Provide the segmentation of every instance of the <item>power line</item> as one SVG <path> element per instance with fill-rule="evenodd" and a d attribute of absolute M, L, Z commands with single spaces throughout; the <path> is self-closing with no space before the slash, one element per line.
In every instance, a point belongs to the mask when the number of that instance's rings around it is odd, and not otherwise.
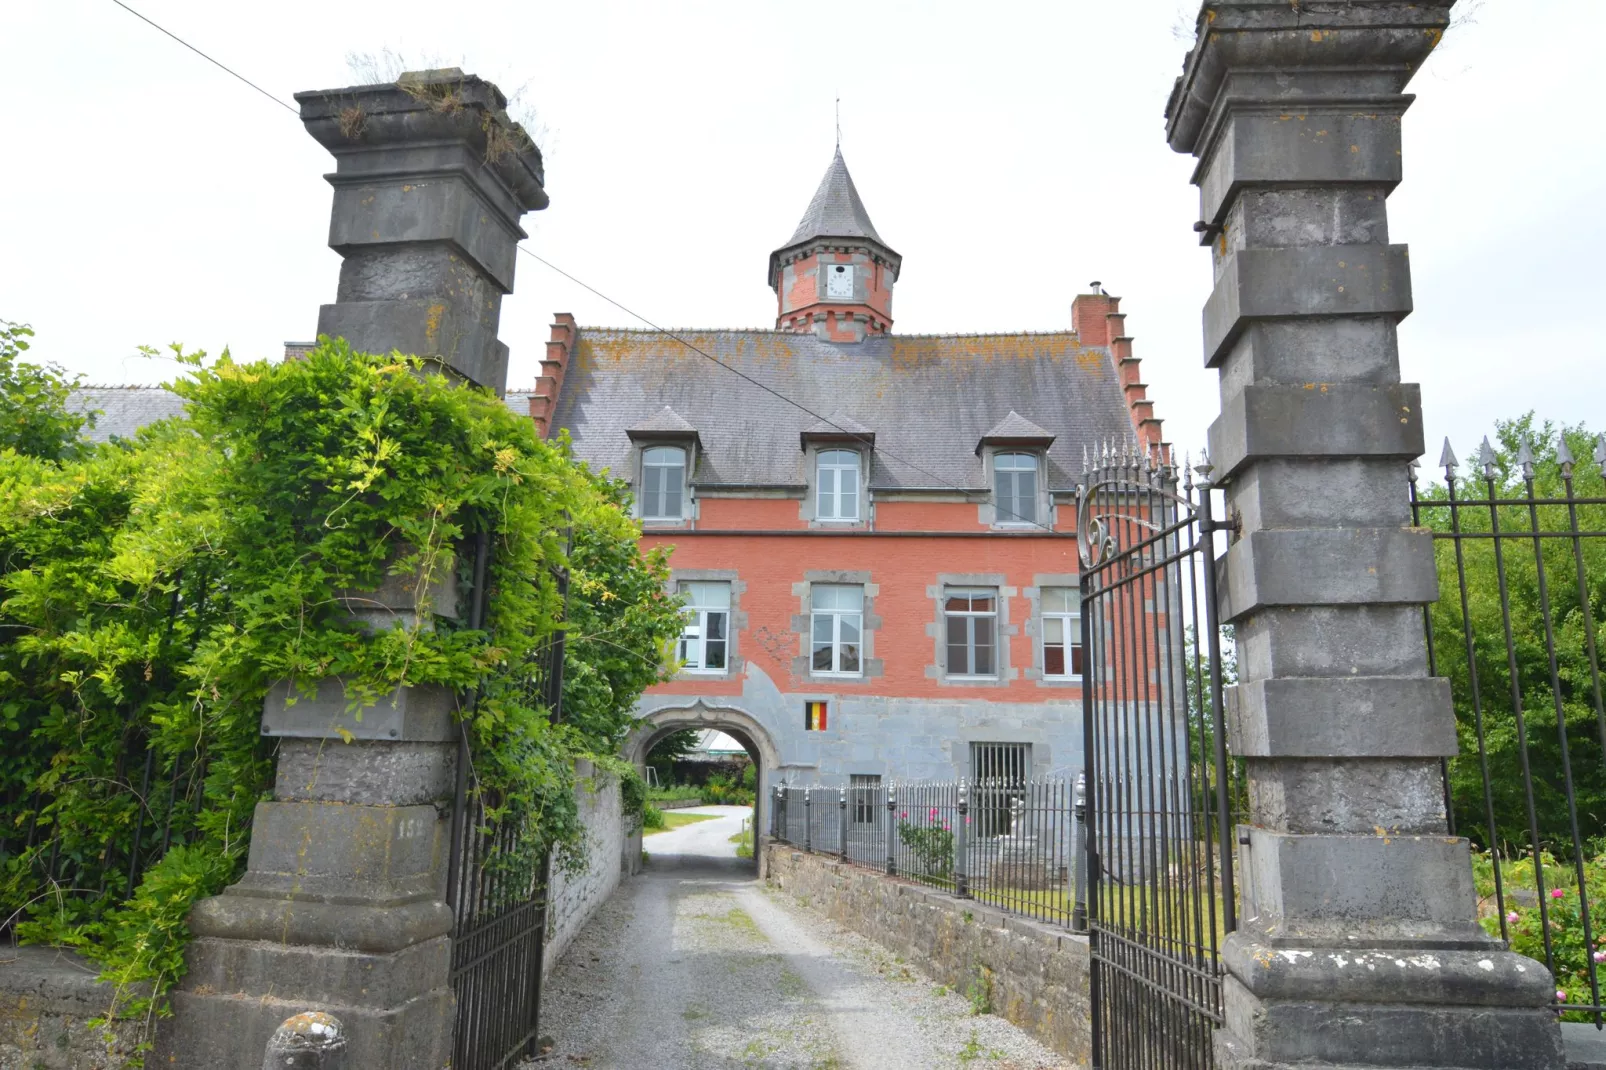
<path fill-rule="evenodd" d="M 120 0 L 110 0 L 115 4 L 214 65 L 276 104 L 299 116 L 298 109 L 282 100 L 195 46 L 186 41 Z"/>
<path fill-rule="evenodd" d="M 520 243 L 515 248 L 553 271 L 643 323 L 666 338 L 676 342 L 720 367 L 804 413 L 842 432 L 851 440 L 859 443 L 877 454 L 931 478 L 950 489 L 965 495 L 971 491 L 884 448 L 876 448 L 873 441 L 840 425 L 761 381 L 709 354 L 686 339 L 663 327 L 542 257 Z M 111 1 L 256 91 L 269 100 L 299 117 L 299 111 L 229 67 L 150 19 L 120 0 Z M 1054 536 L 1070 535 L 1033 519 L 1031 524 Z"/>

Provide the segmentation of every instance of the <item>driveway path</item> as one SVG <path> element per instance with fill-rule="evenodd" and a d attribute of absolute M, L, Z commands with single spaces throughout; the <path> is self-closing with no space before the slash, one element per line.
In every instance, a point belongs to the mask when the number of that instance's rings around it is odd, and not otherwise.
<path fill-rule="evenodd" d="M 541 1032 L 554 1040 L 554 1048 L 533 1066 L 584 1066 L 599 1070 L 733 1070 L 738 1067 L 804 1070 L 938 1070 L 983 1067 L 1007 1070 L 1059 1070 L 1070 1065 L 1009 1023 L 990 1015 L 974 1015 L 968 1001 L 938 986 L 873 945 L 756 883 L 751 861 L 736 859 L 728 837 L 738 830 L 746 808 L 699 808 L 729 812 L 719 819 L 646 838 L 649 861 L 645 874 L 625 882 L 578 936 L 547 982 Z"/>

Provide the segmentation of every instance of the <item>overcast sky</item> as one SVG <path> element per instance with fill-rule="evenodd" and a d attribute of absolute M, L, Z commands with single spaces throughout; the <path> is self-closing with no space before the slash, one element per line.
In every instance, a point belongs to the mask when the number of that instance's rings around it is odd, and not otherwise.
<path fill-rule="evenodd" d="M 1198 214 L 1190 161 L 1164 145 L 1162 108 L 1185 51 L 1192 8 L 1175 0 L 785 4 L 768 0 L 455 4 L 284 0 L 254 6 L 181 0 L 128 0 L 146 14 L 286 101 L 295 91 L 352 84 L 348 53 L 383 53 L 464 66 L 517 92 L 543 125 L 551 208 L 527 219 L 531 247 L 621 303 L 668 327 L 772 327 L 775 301 L 765 282 L 766 255 L 788 238 L 832 155 L 834 98 L 841 96 L 843 152 L 879 232 L 905 259 L 893 313 L 899 333 L 1067 329 L 1071 298 L 1095 278 L 1120 297 L 1168 438 L 1196 450 L 1217 407 L 1214 375 L 1201 369 L 1199 311 L 1210 289 L 1210 264 L 1190 228 Z M 333 299 L 339 258 L 326 247 L 331 160 L 291 115 L 106 0 L 4 0 L 0 36 L 11 45 L 0 71 L 0 318 L 30 322 L 38 332 L 34 354 L 102 382 L 162 382 L 173 368 L 134 357 L 136 345 L 174 342 L 240 357 L 272 356 L 315 330 L 318 305 Z M 1577 115 L 1597 94 L 1603 0 L 1487 0 L 1452 34 L 1412 85 L 1419 98 L 1405 119 L 1405 181 L 1390 200 L 1391 239 L 1410 244 L 1417 311 L 1401 325 L 1403 377 L 1422 383 L 1432 459 L 1445 433 L 1464 449 L 1500 419 L 1535 408 L 1541 416 L 1606 430 L 1606 337 L 1598 323 L 1606 292 L 1606 141 Z M 511 386 L 532 383 L 552 313 L 571 310 L 583 324 L 639 326 L 622 312 L 524 257 L 501 326 L 513 354 Z"/>

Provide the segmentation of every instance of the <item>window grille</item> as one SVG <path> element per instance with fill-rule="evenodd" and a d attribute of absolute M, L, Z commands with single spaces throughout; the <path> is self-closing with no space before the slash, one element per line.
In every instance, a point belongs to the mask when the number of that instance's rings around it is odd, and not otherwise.
<path fill-rule="evenodd" d="M 970 745 L 971 775 L 975 787 L 972 805 L 973 826 L 978 836 L 989 837 L 1012 834 L 1018 800 L 1024 799 L 1030 768 L 1030 744 L 974 742 Z"/>
<path fill-rule="evenodd" d="M 1038 461 L 1035 455 L 1027 453 L 999 453 L 994 459 L 997 523 L 1036 523 L 1038 519 L 1037 482 Z"/>
<path fill-rule="evenodd" d="M 858 585 L 812 585 L 811 590 L 812 628 L 811 671 L 816 674 L 859 675 L 861 671 L 861 651 L 863 608 L 863 587 Z"/>
<path fill-rule="evenodd" d="M 1062 679 L 1079 678 L 1083 671 L 1083 654 L 1080 617 L 1080 593 L 1076 588 L 1060 587 L 1046 587 L 1041 590 L 1040 607 L 1043 659 L 1042 666 L 1045 677 Z"/>
<path fill-rule="evenodd" d="M 881 776 L 868 774 L 851 774 L 849 789 L 852 819 L 855 824 L 876 824 L 882 815 Z"/>
<path fill-rule="evenodd" d="M 679 520 L 683 517 L 683 501 L 685 481 L 686 455 L 685 450 L 675 447 L 653 447 L 644 451 L 641 503 L 642 519 Z"/>
<path fill-rule="evenodd" d="M 723 672 L 727 669 L 730 586 L 728 582 L 682 581 L 678 589 L 686 598 L 686 623 L 680 642 L 680 658 L 691 671 Z"/>
<path fill-rule="evenodd" d="M 980 589 L 950 589 L 945 593 L 944 614 L 946 619 L 947 675 L 962 677 L 992 677 L 997 675 L 996 641 L 997 623 L 997 590 L 990 588 Z"/>
<path fill-rule="evenodd" d="M 816 503 L 815 516 L 822 520 L 859 520 L 859 454 L 853 450 L 821 450 L 815 468 Z"/>

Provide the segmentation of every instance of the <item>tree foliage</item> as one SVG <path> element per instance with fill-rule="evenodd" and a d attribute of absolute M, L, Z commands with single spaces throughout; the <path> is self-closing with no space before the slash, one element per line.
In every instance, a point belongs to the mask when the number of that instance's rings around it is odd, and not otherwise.
<path fill-rule="evenodd" d="M 78 380 L 67 378 L 59 367 L 34 365 L 19 358 L 31 347 L 28 341 L 35 332 L 27 325 L 0 320 L 0 450 L 11 449 L 25 456 L 56 460 L 77 452 L 81 430 L 93 420 L 70 409 L 67 398 Z"/>
<path fill-rule="evenodd" d="M 1577 529 L 1598 534 L 1580 539 L 1530 537 L 1532 532 L 1570 532 L 1573 522 L 1566 504 L 1525 505 L 1529 489 L 1517 456 L 1525 437 L 1531 441 L 1534 458 L 1532 492 L 1537 499 L 1567 498 L 1556 446 L 1564 435 L 1575 458 L 1572 481 L 1575 498 L 1606 499 L 1606 487 L 1592 458 L 1596 441 L 1587 429 L 1536 426 L 1532 415 L 1499 424 L 1491 476 L 1473 456 L 1458 471 L 1456 498 L 1478 500 L 1455 511 L 1461 532 L 1474 537 L 1435 543 L 1441 596 L 1431 610 L 1436 672 L 1451 680 L 1461 754 L 1449 764 L 1456 829 L 1486 847 L 1532 847 L 1536 828 L 1539 845 L 1567 858 L 1574 853 L 1565 782 L 1571 772 L 1582 848 L 1606 833 L 1606 727 L 1596 670 L 1606 630 L 1606 536 L 1606 504 L 1575 505 Z M 1421 491 L 1421 522 L 1440 533 L 1452 530 L 1447 487 L 1431 486 Z M 1531 778 L 1535 828 L 1530 827 L 1525 785 Z M 1486 537 L 1495 525 L 1516 537 L 1497 540 Z M 1486 803 L 1481 760 L 1487 758 L 1490 796 Z M 1548 651 L 1551 637 L 1557 657 L 1554 681 Z M 1595 665 L 1591 660 L 1590 630 L 1595 636 Z M 1489 830 L 1488 807 L 1493 807 L 1495 829 Z M 1476 727 L 1482 718 L 1482 757 Z M 1503 611 L 1502 577 L 1510 622 Z M 1487 505 L 1490 498 L 1510 504 Z"/>
<path fill-rule="evenodd" d="M 584 843 L 574 798 L 574 760 L 587 757 L 611 769 L 641 689 L 657 681 L 681 622 L 662 552 L 641 555 L 623 484 L 589 472 L 488 392 L 457 386 L 412 357 L 363 355 L 325 339 L 302 361 L 244 364 L 189 355 L 190 376 L 170 387 L 186 399 L 188 415 L 144 428 L 134 441 L 93 447 L 77 440 L 61 377 L 5 362 L 5 406 L 55 414 L 0 450 L 0 914 L 23 939 L 79 946 L 121 984 L 151 981 L 160 992 L 180 975 L 189 906 L 239 877 L 255 806 L 271 787 L 272 745 L 259 734 L 264 695 L 286 678 L 304 692 L 319 678 L 340 675 L 357 707 L 412 683 L 480 693 L 466 720 L 486 819 L 518 830 L 499 866 L 529 875 L 548 849 L 573 865 Z M 415 577 L 420 623 L 368 631 L 353 623 L 341 595 L 375 588 L 388 576 Z M 478 631 L 430 600 L 455 568 L 466 592 L 474 539 L 491 539 L 487 627 Z M 557 630 L 567 629 L 565 720 L 554 724 L 528 684 Z M 557 577 L 570 576 L 567 619 Z M 149 857 L 135 868 L 134 839 Z"/>

